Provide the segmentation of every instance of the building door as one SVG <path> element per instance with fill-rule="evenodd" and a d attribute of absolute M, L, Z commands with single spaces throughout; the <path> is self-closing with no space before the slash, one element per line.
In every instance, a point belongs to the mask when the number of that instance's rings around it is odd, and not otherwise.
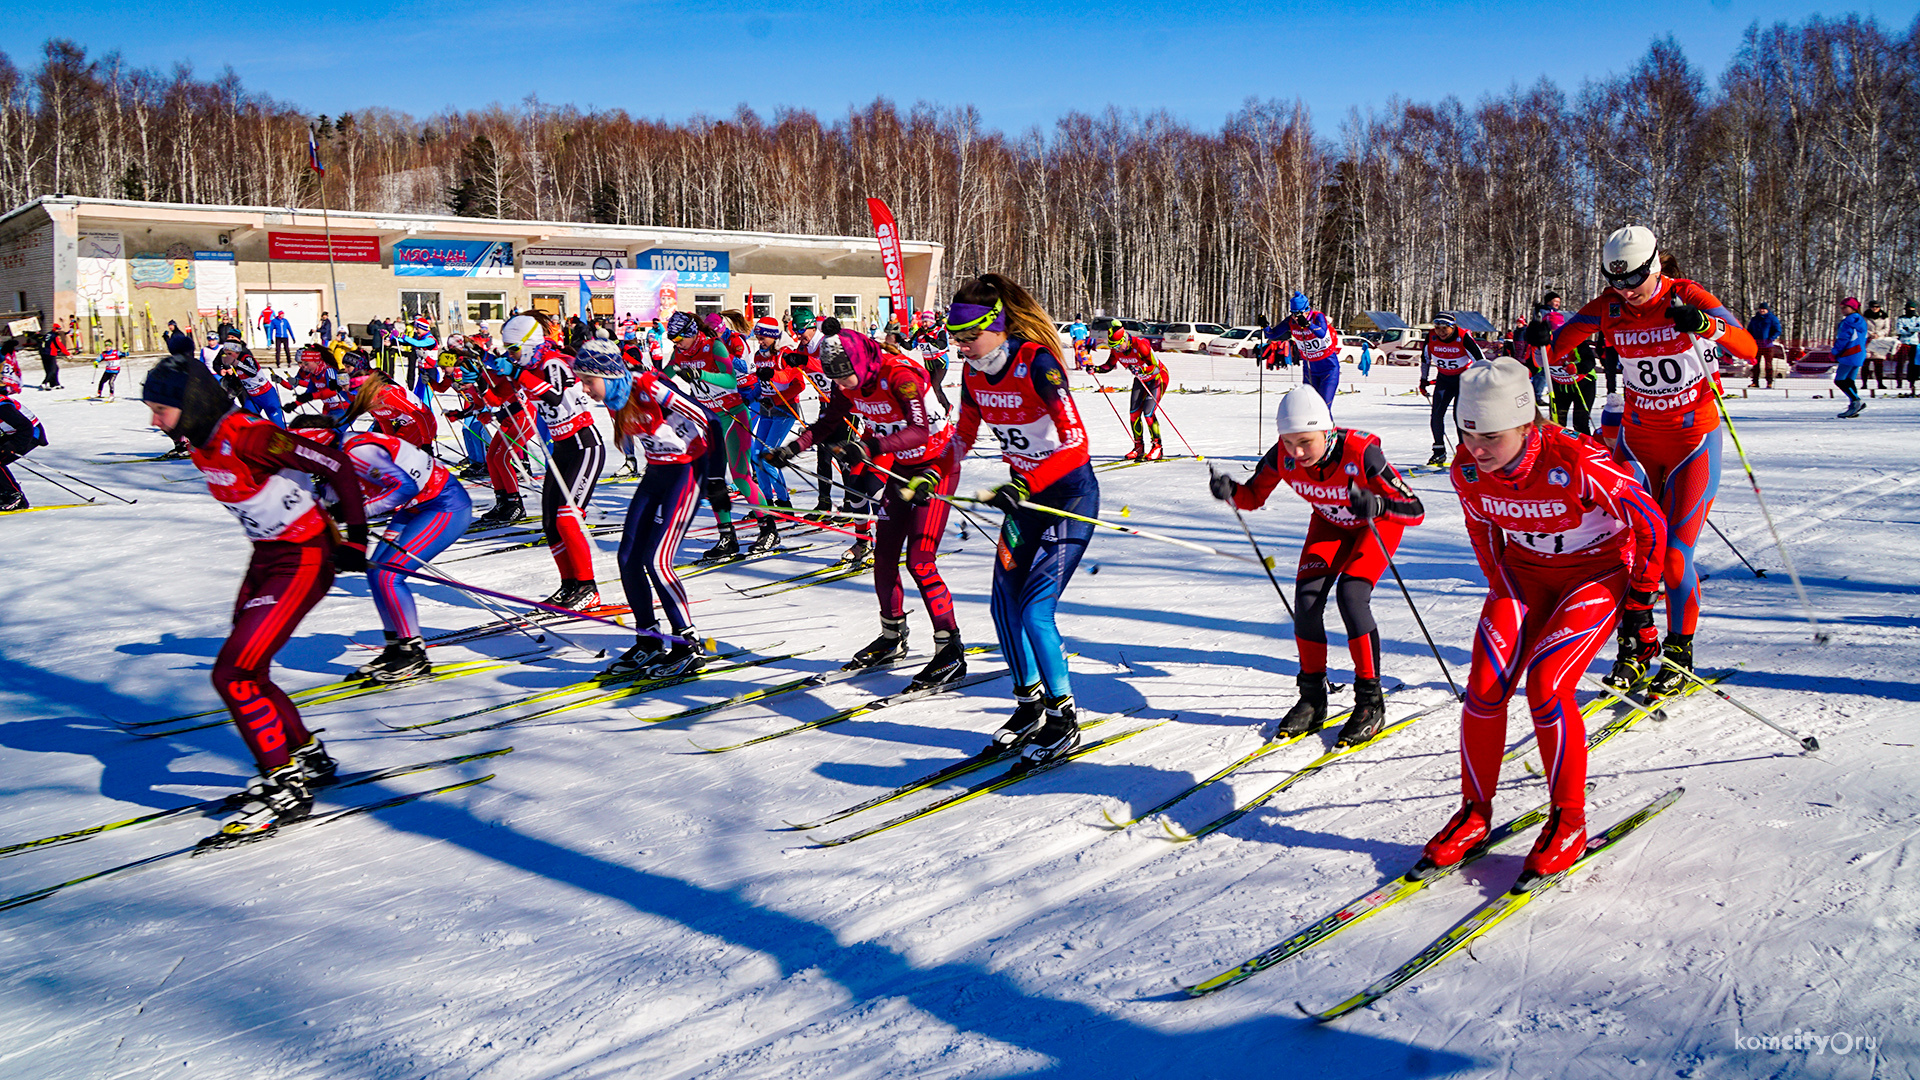
<path fill-rule="evenodd" d="M 310 333 L 318 329 L 322 298 L 321 292 L 247 290 L 244 301 L 247 325 L 244 329 L 251 348 L 265 351 L 271 357 L 271 342 L 261 321 L 261 313 L 268 308 L 284 313 L 292 327 L 295 349 L 305 345 Z"/>

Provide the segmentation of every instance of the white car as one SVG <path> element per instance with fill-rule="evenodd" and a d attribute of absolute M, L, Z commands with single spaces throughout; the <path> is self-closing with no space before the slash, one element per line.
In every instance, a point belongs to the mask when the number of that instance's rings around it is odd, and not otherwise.
<path fill-rule="evenodd" d="M 1170 323 L 1165 326 L 1162 349 L 1166 351 L 1198 352 L 1202 350 L 1208 341 L 1226 332 L 1226 328 L 1210 323 Z"/>
<path fill-rule="evenodd" d="M 1205 354 L 1221 356 L 1251 356 L 1261 343 L 1261 326 L 1234 326 L 1209 339 L 1203 347 Z"/>

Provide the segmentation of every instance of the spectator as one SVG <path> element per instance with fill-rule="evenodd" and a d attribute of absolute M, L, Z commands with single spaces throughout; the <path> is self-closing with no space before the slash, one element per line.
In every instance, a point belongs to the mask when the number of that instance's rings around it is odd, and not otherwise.
<path fill-rule="evenodd" d="M 1746 328 L 1755 341 L 1758 352 L 1752 367 L 1750 385 L 1754 388 L 1760 388 L 1762 371 L 1764 367 L 1766 387 L 1772 389 L 1774 378 L 1774 361 L 1784 356 L 1780 343 L 1782 329 L 1779 319 L 1771 312 L 1770 305 L 1763 301 L 1757 305 L 1756 311 L 1747 324 Z"/>
<path fill-rule="evenodd" d="M 1531 380 L 1536 396 L 1536 407 L 1551 408 L 1551 403 L 1548 392 L 1548 352 L 1546 348 L 1527 348 L 1525 359 L 1531 373 Z M 1534 313 L 1534 321 L 1545 323 L 1550 334 L 1556 333 L 1568 318 L 1562 309 L 1562 301 L 1559 293 L 1548 291 Z"/>
<path fill-rule="evenodd" d="M 273 345 L 275 362 L 292 363 L 294 332 L 283 308 L 274 312 L 268 326 L 268 336 Z"/>
<path fill-rule="evenodd" d="M 1864 409 L 1865 403 L 1857 393 L 1856 380 L 1860 373 L 1870 332 L 1869 327 L 1861 312 L 1860 302 L 1856 298 L 1848 297 L 1840 302 L 1841 319 L 1836 332 L 1832 352 L 1835 362 L 1834 383 L 1848 397 L 1850 404 L 1838 417 L 1845 418 L 1857 417 Z"/>
<path fill-rule="evenodd" d="M 61 388 L 59 378 L 59 355 L 57 344 L 60 334 L 60 324 L 55 322 L 52 330 L 39 336 L 38 345 L 43 365 L 43 382 L 41 389 L 52 390 Z"/>
<path fill-rule="evenodd" d="M 329 312 L 323 311 L 320 318 L 320 324 L 318 330 L 320 343 L 323 347 L 331 343 L 333 339 L 333 327 Z"/>
<path fill-rule="evenodd" d="M 163 344 L 168 353 L 192 359 L 196 354 L 193 338 L 190 332 L 183 331 L 175 320 L 168 320 L 166 331 L 162 335 Z"/>
<path fill-rule="evenodd" d="M 1877 389 L 1885 389 L 1885 369 L 1898 344 L 1893 335 L 1893 319 L 1879 304 L 1877 300 L 1869 300 L 1863 315 L 1869 330 L 1869 337 L 1866 349 L 1867 364 L 1871 366 Z M 1896 371 L 1896 388 L 1898 384 L 1898 376 Z"/>
<path fill-rule="evenodd" d="M 1920 345 L 1920 313 L 1911 299 L 1905 305 L 1903 316 L 1896 321 L 1895 335 L 1899 345 L 1894 357 L 1896 389 L 1904 376 L 1910 395 L 1920 391 L 1920 373 L 1916 373 L 1916 364 L 1920 364 L 1920 356 L 1916 355 L 1916 347 Z"/>

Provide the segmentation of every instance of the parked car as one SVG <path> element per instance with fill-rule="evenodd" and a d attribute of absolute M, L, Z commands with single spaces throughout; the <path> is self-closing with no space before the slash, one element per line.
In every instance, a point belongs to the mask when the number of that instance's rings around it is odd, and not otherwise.
<path fill-rule="evenodd" d="M 1167 351 L 1199 352 L 1203 349 L 1207 341 L 1227 331 L 1225 327 L 1209 323 L 1170 323 L 1165 326 L 1162 347 Z"/>
<path fill-rule="evenodd" d="M 1208 340 L 1203 347 L 1208 355 L 1251 357 L 1261 344 L 1261 327 L 1244 325 L 1230 328 Z"/>
<path fill-rule="evenodd" d="M 1148 322 L 1143 324 L 1144 329 L 1137 335 L 1148 343 L 1149 347 L 1156 351 L 1162 351 L 1164 346 L 1165 331 L 1168 324 Z"/>

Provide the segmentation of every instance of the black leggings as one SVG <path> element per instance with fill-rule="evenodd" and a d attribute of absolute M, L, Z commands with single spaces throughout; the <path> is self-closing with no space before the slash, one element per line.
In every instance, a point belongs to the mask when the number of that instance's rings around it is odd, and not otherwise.
<path fill-rule="evenodd" d="M 1554 382 L 1553 387 L 1553 414 L 1556 423 L 1585 435 L 1591 433 L 1591 411 L 1595 387 L 1591 375 L 1586 375 L 1571 383 Z"/>
<path fill-rule="evenodd" d="M 1432 386 L 1430 425 L 1434 448 L 1445 449 L 1448 444 L 1446 437 L 1446 415 L 1449 408 L 1456 407 L 1460 379 L 1458 374 L 1440 373 L 1435 376 Z"/>
<path fill-rule="evenodd" d="M 103 390 L 114 390 L 116 381 L 119 373 L 115 371 L 108 371 L 103 373 L 96 388 L 96 396 L 100 395 Z"/>
<path fill-rule="evenodd" d="M 1323 612 L 1330 592 L 1335 592 L 1337 606 L 1344 624 L 1351 649 L 1354 643 L 1365 641 L 1372 654 L 1372 674 L 1380 669 L 1380 639 L 1370 605 L 1374 584 L 1363 577 L 1323 574 L 1319 576 L 1297 580 L 1295 591 L 1295 636 L 1308 642 L 1327 643 Z"/>
<path fill-rule="evenodd" d="M 593 495 L 605 461 L 605 446 L 597 429 L 589 427 L 553 443 L 550 464 L 542 491 L 542 531 L 565 579 L 594 581 L 594 572 L 591 543 L 585 530 L 584 511 Z"/>

